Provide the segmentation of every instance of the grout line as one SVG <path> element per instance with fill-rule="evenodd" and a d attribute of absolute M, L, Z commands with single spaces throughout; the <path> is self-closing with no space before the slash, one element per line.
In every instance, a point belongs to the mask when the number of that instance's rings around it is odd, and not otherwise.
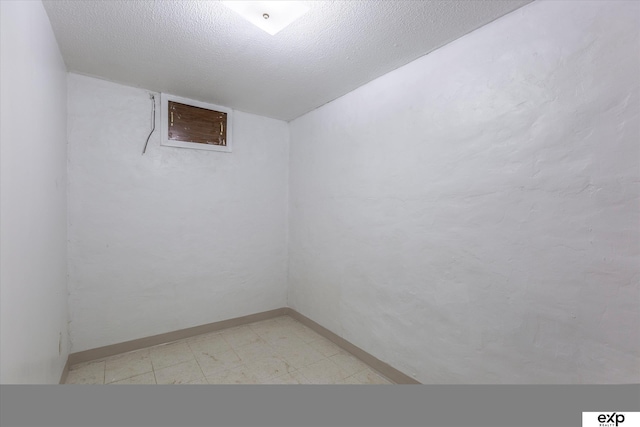
<path fill-rule="evenodd" d="M 207 384 L 208 384 L 208 380 L 195 354 L 193 350 L 190 346 L 188 342 L 187 341 L 187 345 L 195 359 L 196 363 L 199 368 L 202 375 L 202 376 Z"/>
<path fill-rule="evenodd" d="M 155 371 L 155 368 L 154 368 L 152 363 L 152 370 L 154 377 L 155 384 L 157 385 L 158 383 Z"/>

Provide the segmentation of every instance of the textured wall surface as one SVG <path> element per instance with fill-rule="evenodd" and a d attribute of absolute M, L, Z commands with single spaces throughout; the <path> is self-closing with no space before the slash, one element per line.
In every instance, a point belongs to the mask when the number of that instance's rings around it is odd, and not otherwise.
<path fill-rule="evenodd" d="M 1 383 L 58 383 L 68 354 L 67 329 L 67 248 L 66 93 L 67 85 L 66 70 L 47 16 L 41 2 L 13 2 L 1 1 L 0 6 L 1 23 L 0 72 L 1 124 L 0 137 L 0 210 L 0 349 Z"/>
<path fill-rule="evenodd" d="M 426 383 L 640 383 L 639 94 L 640 2 L 534 2 L 291 123 L 290 184 L 290 306 L 381 359 Z"/>
<path fill-rule="evenodd" d="M 151 126 L 151 102 L 147 91 L 69 73 L 69 278 L 72 352 L 78 351 L 281 307 L 286 304 L 286 225 L 288 134 L 287 123 L 239 112 L 234 113 L 234 152 L 226 153 L 159 146 L 159 130 L 152 135 L 146 155 L 140 155 Z M 156 124 L 160 124 L 158 107 Z"/>
<path fill-rule="evenodd" d="M 362 1 L 309 1 L 310 11 L 275 36 L 269 35 L 217 1 L 101 1 L 50 0 L 44 2 L 70 71 L 225 106 L 269 117 L 290 120 L 316 108 L 381 75 L 407 63 L 525 4 L 532 0 Z"/>

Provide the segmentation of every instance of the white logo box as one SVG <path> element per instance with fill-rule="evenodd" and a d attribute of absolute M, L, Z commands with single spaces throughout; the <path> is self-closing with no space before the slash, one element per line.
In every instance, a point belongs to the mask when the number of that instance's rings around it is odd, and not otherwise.
<path fill-rule="evenodd" d="M 582 412 L 582 427 L 636 427 L 640 426 L 640 412 L 607 411 L 601 412 Z"/>

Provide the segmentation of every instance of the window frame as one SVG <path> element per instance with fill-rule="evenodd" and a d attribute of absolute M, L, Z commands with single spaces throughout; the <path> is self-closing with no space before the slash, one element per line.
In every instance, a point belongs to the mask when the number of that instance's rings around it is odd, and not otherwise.
<path fill-rule="evenodd" d="M 164 146 L 210 151 L 227 152 L 232 152 L 233 136 L 233 109 L 213 104 L 168 94 L 161 92 L 161 106 L 160 110 L 161 118 L 161 145 Z M 226 134 L 226 146 L 173 140 L 168 139 L 169 118 L 168 103 L 169 101 L 220 112 L 227 113 Z"/>

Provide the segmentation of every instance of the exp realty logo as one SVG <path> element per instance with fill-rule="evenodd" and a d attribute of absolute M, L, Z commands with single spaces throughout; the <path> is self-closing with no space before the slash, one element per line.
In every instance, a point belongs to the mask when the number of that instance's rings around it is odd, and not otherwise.
<path fill-rule="evenodd" d="M 614 412 L 610 414 L 600 414 L 597 419 L 601 427 L 607 427 L 618 426 L 625 422 L 625 417 L 623 413 L 618 413 Z"/>
<path fill-rule="evenodd" d="M 627 427 L 638 426 L 640 424 L 636 424 L 640 418 L 640 412 L 583 412 L 582 421 L 583 427 Z"/>

